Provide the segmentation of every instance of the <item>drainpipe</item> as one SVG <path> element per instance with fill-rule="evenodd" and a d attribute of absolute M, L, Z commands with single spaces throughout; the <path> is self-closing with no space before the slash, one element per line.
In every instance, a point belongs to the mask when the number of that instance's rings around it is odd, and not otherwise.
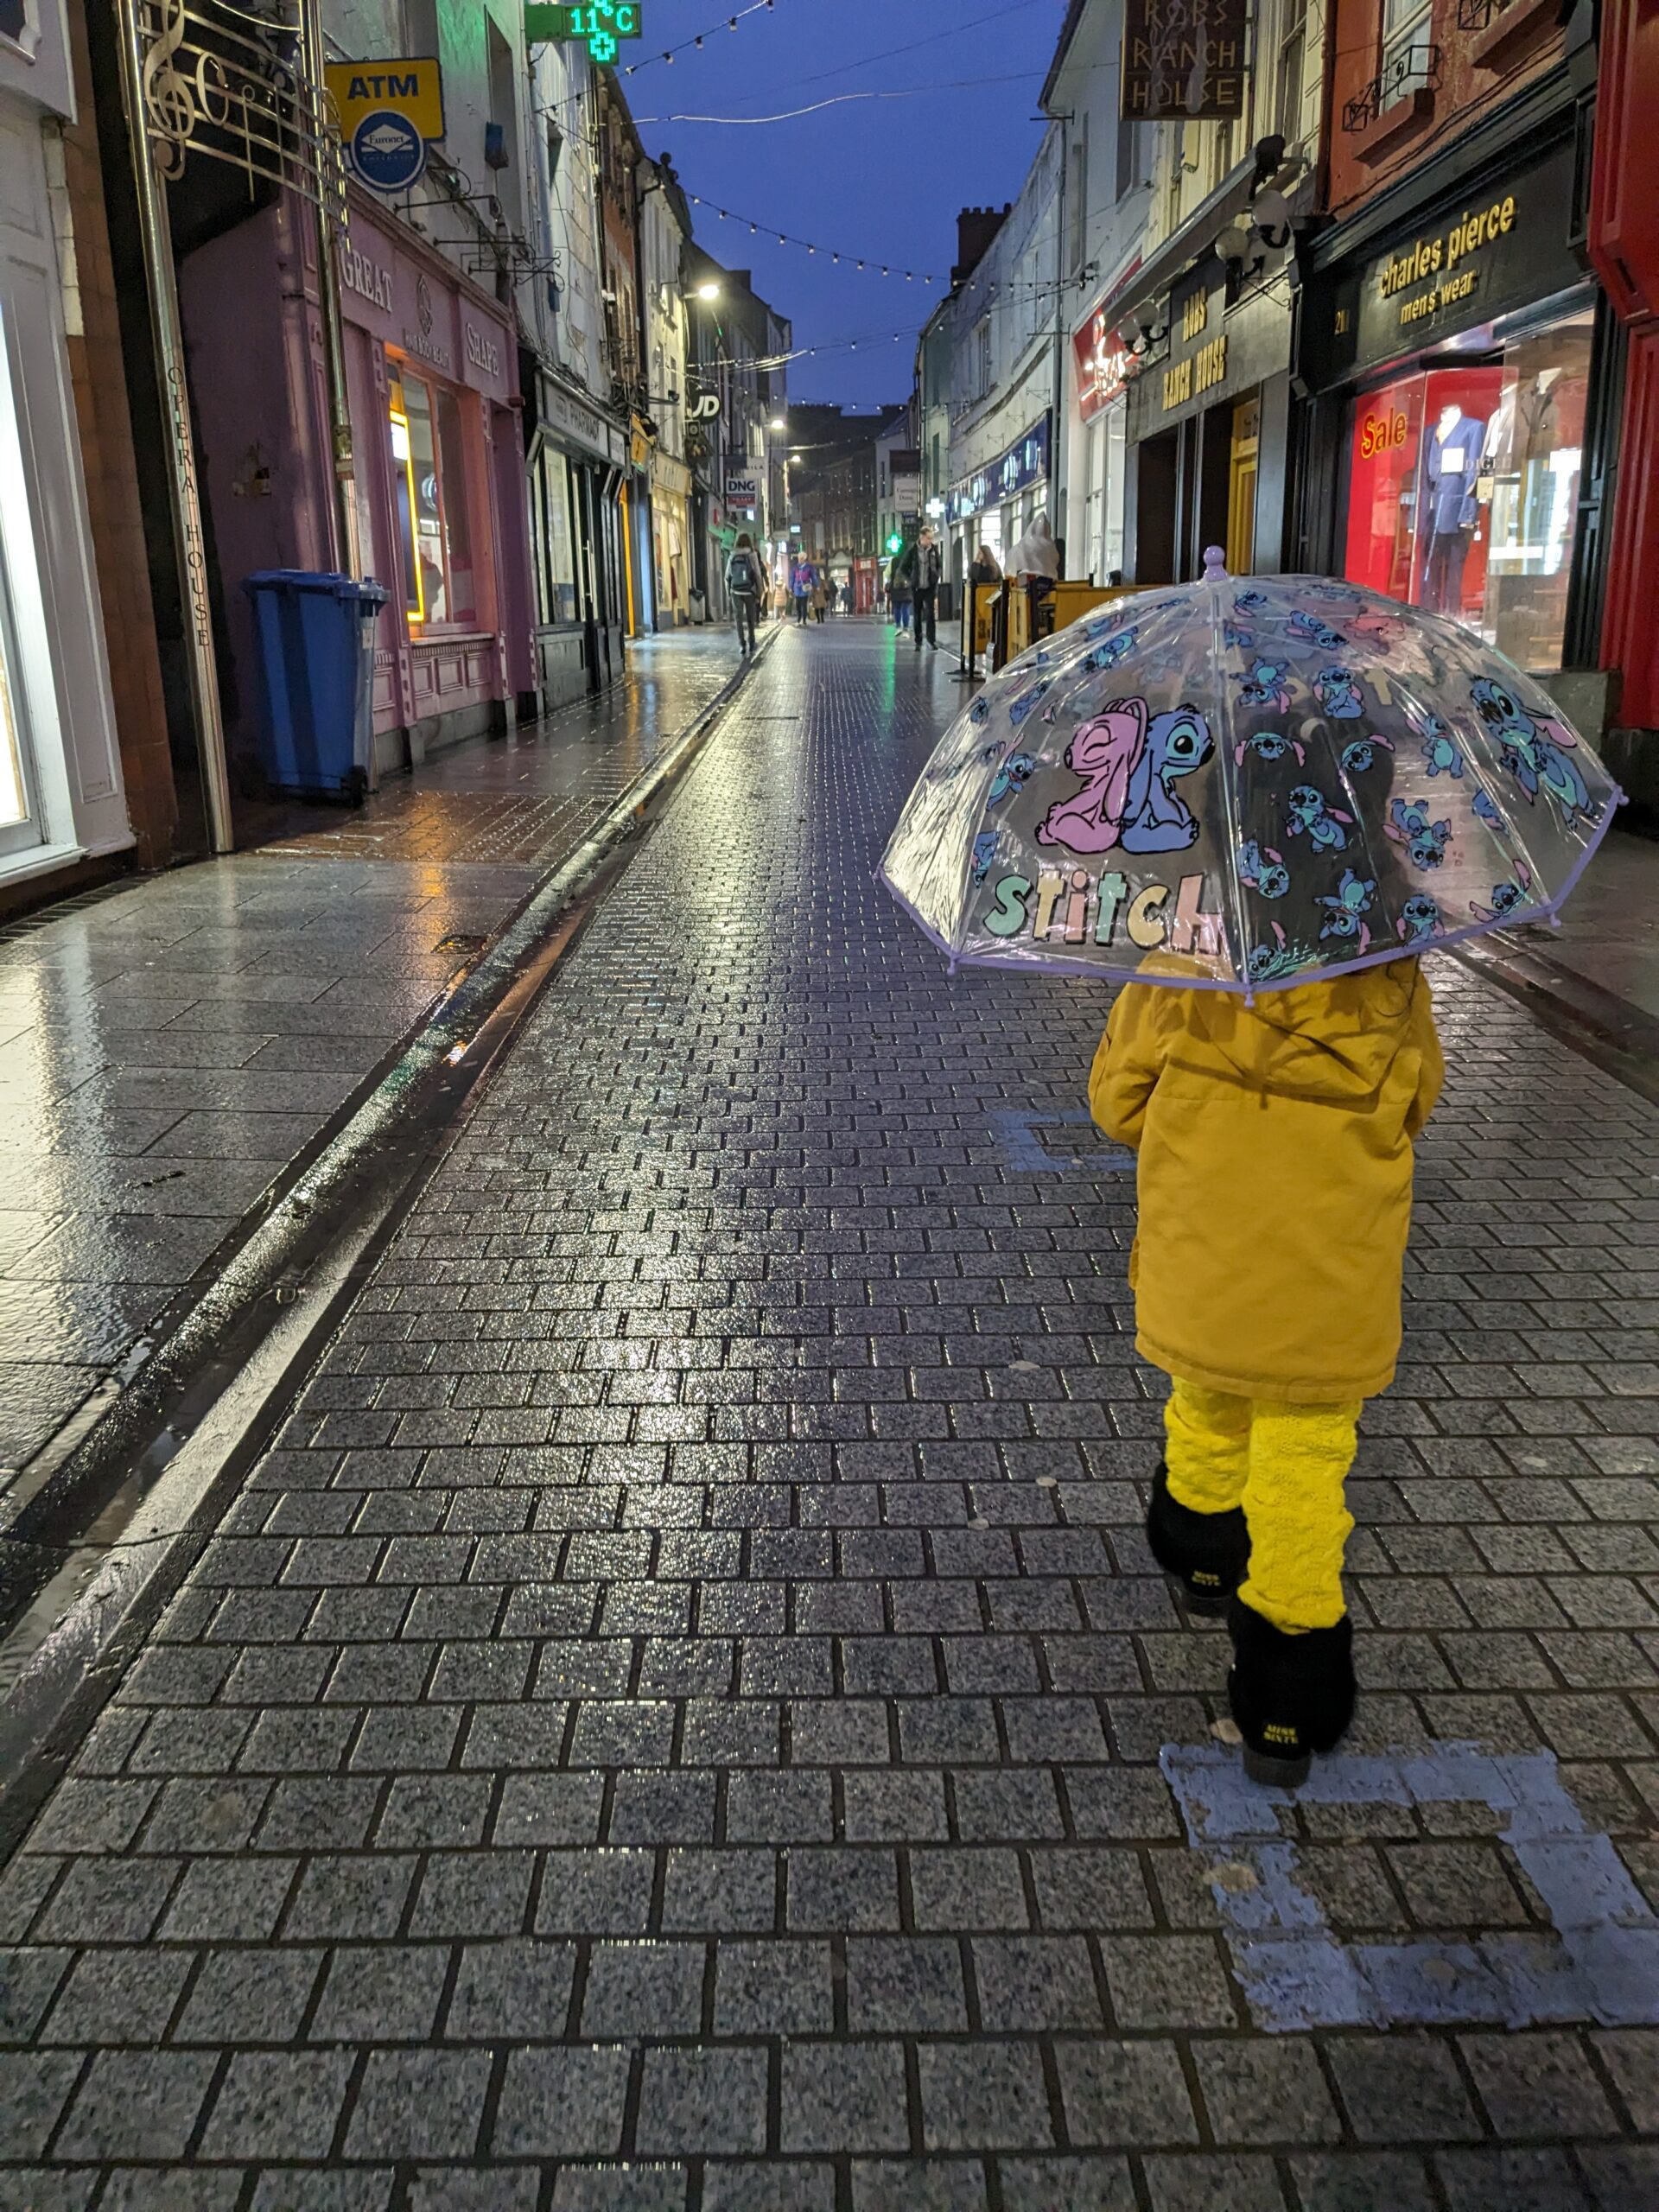
<path fill-rule="evenodd" d="M 639 350 L 639 383 L 645 397 L 645 412 L 649 407 L 651 394 L 649 308 L 646 295 L 645 219 L 645 202 L 652 193 L 664 190 L 661 177 L 655 173 L 642 189 L 639 181 L 640 162 L 634 163 L 632 178 L 634 192 L 635 296 Z M 642 569 L 649 560 L 651 574 L 650 603 L 653 632 L 662 626 L 658 578 L 655 570 L 654 504 L 648 464 L 643 491 L 639 496 L 643 521 L 640 556 Z"/>
<path fill-rule="evenodd" d="M 185 655 L 211 849 L 225 855 L 235 849 L 197 467 L 178 294 L 163 181 L 149 136 L 143 90 L 147 54 L 134 0 L 118 0 L 119 42 L 124 101 L 132 156 L 137 211 L 166 442 L 169 461 L 169 502 L 184 626 Z"/>
<path fill-rule="evenodd" d="M 353 438 L 349 410 L 337 263 L 337 239 L 323 192 L 321 168 L 316 216 L 320 305 L 333 467 L 336 560 L 340 569 L 355 579 L 362 574 L 354 481 Z M 321 0 L 302 0 L 305 72 L 320 113 L 326 79 Z"/>
<path fill-rule="evenodd" d="M 1065 259 L 1067 182 L 1069 172 L 1069 124 L 1074 118 L 1068 112 L 1057 116 L 1060 129 L 1060 155 L 1058 201 L 1051 449 L 1051 512 L 1054 536 L 1065 545 L 1068 510 L 1064 466 L 1064 430 L 1065 353 L 1068 319 L 1065 310 Z"/>

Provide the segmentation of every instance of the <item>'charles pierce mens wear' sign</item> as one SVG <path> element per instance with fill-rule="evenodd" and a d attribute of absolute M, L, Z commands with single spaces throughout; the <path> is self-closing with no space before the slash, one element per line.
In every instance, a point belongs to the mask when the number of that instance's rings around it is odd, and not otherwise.
<path fill-rule="evenodd" d="M 1466 194 L 1369 260 L 1335 295 L 1329 339 L 1335 372 L 1372 365 L 1417 350 L 1452 331 L 1486 323 L 1581 282 L 1582 270 L 1567 246 L 1573 192 L 1572 149 L 1563 145 L 1538 165 Z"/>
<path fill-rule="evenodd" d="M 1247 0 L 1127 0 L 1123 40 L 1120 113 L 1128 120 L 1228 119 L 1242 116 L 1247 105 L 1249 75 L 1247 61 Z"/>

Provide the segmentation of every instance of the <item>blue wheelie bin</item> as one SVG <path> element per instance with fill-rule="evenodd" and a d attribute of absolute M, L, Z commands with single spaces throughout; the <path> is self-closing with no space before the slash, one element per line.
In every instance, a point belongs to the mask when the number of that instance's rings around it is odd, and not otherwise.
<path fill-rule="evenodd" d="M 359 804 L 370 780 L 374 626 L 390 594 L 378 584 L 328 573 L 282 569 L 254 573 L 245 579 L 258 634 L 262 679 L 261 766 L 270 785 L 281 791 L 340 798 Z"/>

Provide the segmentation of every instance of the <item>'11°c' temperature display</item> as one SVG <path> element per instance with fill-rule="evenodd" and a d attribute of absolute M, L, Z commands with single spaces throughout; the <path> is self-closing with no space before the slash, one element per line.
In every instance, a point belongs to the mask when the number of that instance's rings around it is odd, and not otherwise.
<path fill-rule="evenodd" d="M 643 9 L 637 0 L 561 0 L 561 4 L 541 4 L 539 0 L 531 0 L 525 9 L 526 42 L 584 41 L 594 62 L 605 66 L 616 60 L 620 41 L 639 38 L 643 33 Z"/>

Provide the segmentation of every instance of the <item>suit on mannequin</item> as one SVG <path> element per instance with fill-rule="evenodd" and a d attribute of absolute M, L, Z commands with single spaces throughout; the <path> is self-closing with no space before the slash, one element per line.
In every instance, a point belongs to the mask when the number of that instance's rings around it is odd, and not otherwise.
<path fill-rule="evenodd" d="M 1442 407 L 1438 423 L 1426 442 L 1423 512 L 1420 542 L 1423 551 L 1421 605 L 1457 618 L 1461 611 L 1462 574 L 1471 537 L 1479 513 L 1474 487 L 1484 442 L 1484 423 L 1464 416 L 1456 403 Z"/>

